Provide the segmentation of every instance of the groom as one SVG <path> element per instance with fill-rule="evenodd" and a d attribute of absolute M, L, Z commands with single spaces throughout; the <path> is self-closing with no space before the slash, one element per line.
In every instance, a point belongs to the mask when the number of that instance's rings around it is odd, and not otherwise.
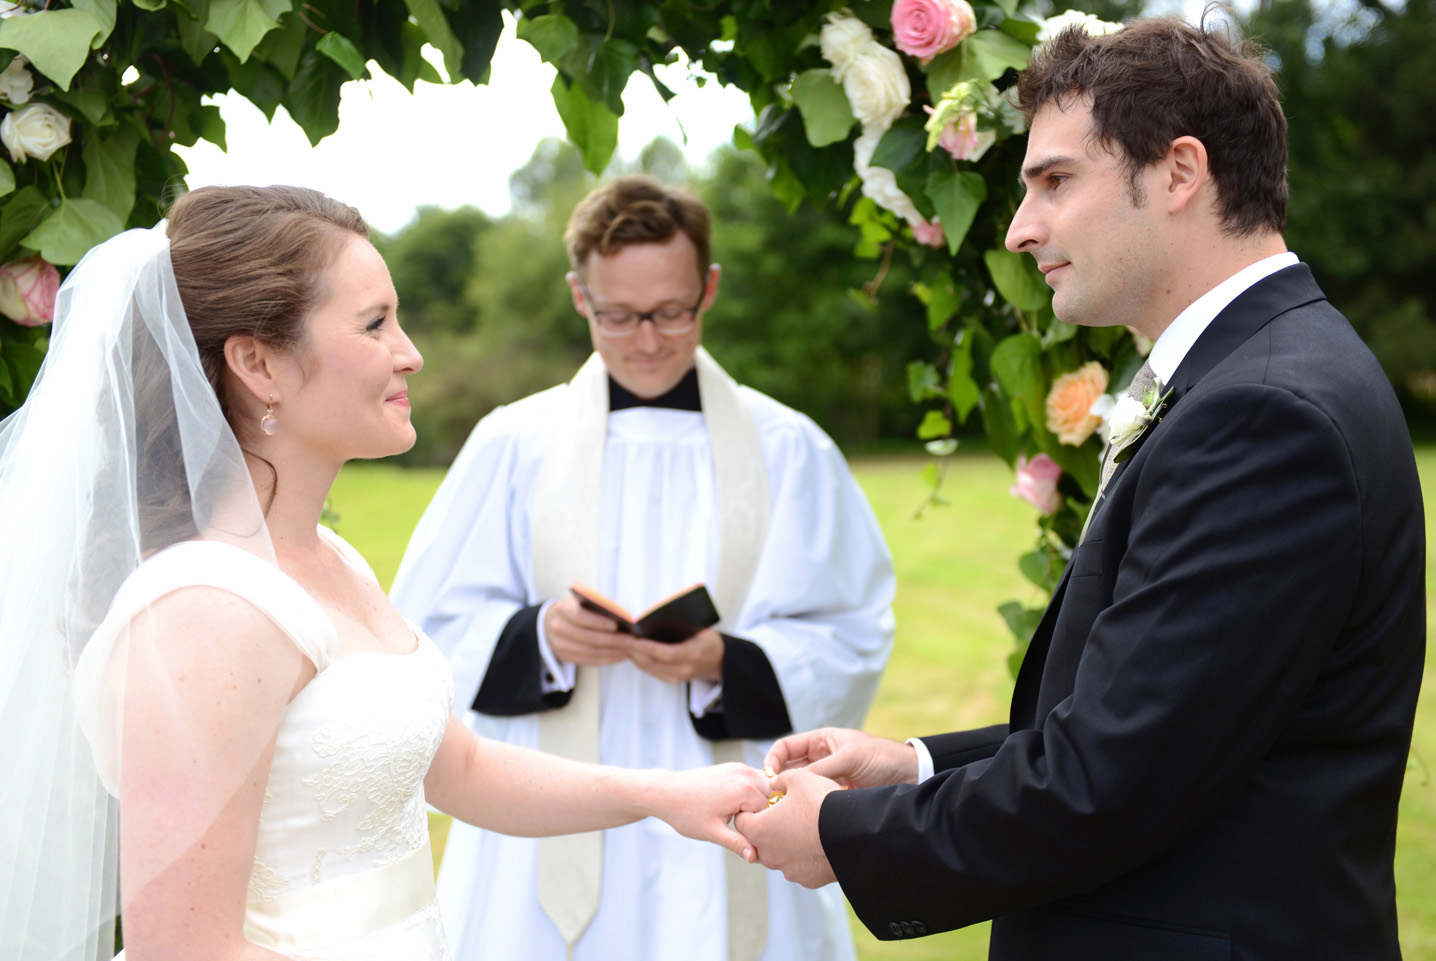
<path fill-rule="evenodd" d="M 860 918 L 879 939 L 920 936 L 992 918 L 992 959 L 1399 959 L 1392 865 L 1397 811 L 1424 659 L 1423 517 L 1411 443 L 1383 370 L 1284 243 L 1286 123 L 1260 54 L 1224 33 L 1153 18 L 1098 39 L 1070 29 L 1040 51 L 1018 84 L 1018 103 L 1030 122 L 1023 199 L 1006 238 L 1009 249 L 1031 253 L 1053 290 L 1056 315 L 1082 325 L 1129 325 L 1153 340 L 1150 398 L 1172 393 L 1113 473 L 1025 657 L 1006 725 L 897 743 L 834 728 L 784 738 L 768 756 L 786 798 L 766 811 L 736 821 L 766 864 L 809 886 L 837 880 Z"/>

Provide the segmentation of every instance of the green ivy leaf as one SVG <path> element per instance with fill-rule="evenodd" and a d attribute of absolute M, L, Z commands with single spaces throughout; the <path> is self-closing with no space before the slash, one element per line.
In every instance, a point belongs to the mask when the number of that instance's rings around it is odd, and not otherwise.
<path fill-rule="evenodd" d="M 518 38 L 526 41 L 538 51 L 543 61 L 556 64 L 579 43 L 579 30 L 574 21 L 562 14 L 545 14 L 531 19 L 526 17 L 518 19 L 516 31 Z"/>
<path fill-rule="evenodd" d="M 815 147 L 821 147 L 844 140 L 856 121 L 845 93 L 827 68 L 815 68 L 800 73 L 791 86 L 791 95 L 801 114 L 808 142 Z"/>
<path fill-rule="evenodd" d="M 122 231 L 125 224 L 114 212 L 96 200 L 88 198 L 63 199 L 56 210 L 20 241 L 21 245 L 37 252 L 46 260 L 58 266 L 75 265 L 90 248 Z"/>
<path fill-rule="evenodd" d="M 88 123 L 96 127 L 113 125 L 115 120 L 112 108 L 114 93 L 109 93 L 96 89 L 81 89 L 77 86 L 69 91 L 56 91 L 51 95 L 57 100 L 75 108 Z"/>
<path fill-rule="evenodd" d="M 928 409 L 925 413 L 922 421 L 917 429 L 917 437 L 921 440 L 931 440 L 948 436 L 951 432 L 952 426 L 948 417 L 940 411 Z"/>
<path fill-rule="evenodd" d="M 1010 68 L 1021 71 L 1026 67 L 1032 51 L 1030 46 L 1002 31 L 985 29 L 976 32 L 963 41 L 964 70 L 969 77 L 990 81 L 999 78 Z"/>
<path fill-rule="evenodd" d="M 1044 350 L 1061 343 L 1071 340 L 1078 334 L 1079 326 L 1066 323 L 1054 317 L 1043 336 L 1042 342 Z"/>
<path fill-rule="evenodd" d="M 914 293 L 920 285 L 925 291 L 918 295 L 927 308 L 927 324 L 930 331 L 935 331 L 942 327 L 956 312 L 961 304 L 961 298 L 950 277 L 944 271 L 932 286 L 914 284 Z"/>
<path fill-rule="evenodd" d="M 72 0 L 71 5 L 74 9 L 82 10 L 90 14 L 101 27 L 101 35 L 90 43 L 93 49 L 99 49 L 115 28 L 117 15 L 117 5 L 116 0 Z"/>
<path fill-rule="evenodd" d="M 1005 396 L 1019 405 L 1029 423 L 1039 429 L 1045 422 L 1045 402 L 1046 384 L 1042 369 L 1040 340 L 1034 335 L 1022 333 L 1005 337 L 995 348 L 989 362 L 992 373 Z"/>
<path fill-rule="evenodd" d="M 292 10 L 290 0 L 210 0 L 205 28 L 212 33 L 242 61 L 247 60 L 254 49 L 265 36 L 279 25 L 280 16 Z"/>
<path fill-rule="evenodd" d="M 949 377 L 948 395 L 960 423 L 965 423 L 970 413 L 980 401 L 980 389 L 972 373 L 973 368 L 972 345 L 974 338 L 965 334 L 953 350 L 951 369 Z"/>
<path fill-rule="evenodd" d="M 0 262 L 8 262 L 20 240 L 45 218 L 51 210 L 50 200 L 33 185 L 27 185 L 16 191 L 0 208 Z"/>
<path fill-rule="evenodd" d="M 986 183 L 981 175 L 973 171 L 938 170 L 928 175 L 925 193 L 931 201 L 943 228 L 950 254 L 956 254 L 971 227 L 977 212 L 987 195 Z"/>
<path fill-rule="evenodd" d="M 77 9 L 43 10 L 26 16 L 9 17 L 0 22 L 0 47 L 15 50 L 25 55 L 33 66 L 59 88 L 67 91 L 74 76 L 84 64 L 94 43 L 107 35 L 101 23 L 88 11 Z"/>
<path fill-rule="evenodd" d="M 343 74 L 333 62 L 316 51 L 309 51 L 302 57 L 297 71 L 283 102 L 288 111 L 313 145 L 336 130 L 339 122 L 338 111 Z"/>
<path fill-rule="evenodd" d="M 907 375 L 909 394 L 915 404 L 932 397 L 941 396 L 939 375 L 931 363 L 923 361 L 910 361 L 907 366 Z"/>
<path fill-rule="evenodd" d="M 1040 273 L 1036 269 L 1030 255 L 1015 253 L 1002 248 L 984 252 L 984 260 L 1000 295 L 1019 310 L 1030 311 L 1040 310 L 1050 304 L 1050 293 Z"/>
<path fill-rule="evenodd" d="M 85 186 L 82 196 L 99 202 L 119 217 L 122 222 L 126 222 L 134 206 L 136 193 L 135 154 L 139 139 L 139 130 L 131 125 L 126 125 L 105 140 L 93 135 L 86 143 L 83 154 L 86 176 Z"/>
<path fill-rule="evenodd" d="M 16 183 L 11 165 L 7 162 L 0 160 L 0 196 L 4 196 L 9 194 L 15 190 Z"/>
<path fill-rule="evenodd" d="M 583 157 L 585 167 L 596 175 L 601 174 L 611 158 L 617 144 L 618 118 L 605 104 L 591 101 L 578 84 L 570 85 L 560 73 L 555 79 L 551 88 L 553 99 L 570 141 L 578 147 Z"/>
<path fill-rule="evenodd" d="M 955 84 L 967 78 L 964 72 L 964 60 L 961 45 L 934 58 L 925 68 L 929 97 L 934 105 L 942 98 L 943 94 Z"/>
<path fill-rule="evenodd" d="M 462 75 L 463 46 L 454 34 L 437 0 L 404 0 L 411 14 L 424 32 L 428 42 L 437 48 L 442 55 L 445 68 L 451 81 Z"/>
<path fill-rule="evenodd" d="M 1036 46 L 1038 36 L 1042 28 L 1041 24 L 1033 21 L 1014 18 L 1013 14 L 1009 10 L 1009 17 L 1002 22 L 999 28 L 1002 32 L 1011 36 L 1030 47 Z"/>
<path fill-rule="evenodd" d="M 218 39 L 204 27 L 208 14 L 209 0 L 188 0 L 175 15 L 177 29 L 181 47 L 194 63 L 199 64 L 217 47 Z"/>
<path fill-rule="evenodd" d="M 268 33 L 254 49 L 250 59 L 265 61 L 276 69 L 289 81 L 293 81 L 297 75 L 301 59 L 305 51 L 305 43 L 310 33 L 309 27 L 301 17 L 289 14 L 281 18 L 279 28 Z"/>
<path fill-rule="evenodd" d="M 991 450 L 1010 465 L 1015 463 L 1020 432 L 1007 404 L 996 390 L 989 386 L 981 391 L 984 427 Z"/>
<path fill-rule="evenodd" d="M 340 66 L 354 80 L 362 79 L 368 71 L 364 57 L 351 39 L 336 31 L 332 31 L 323 35 L 316 44 L 316 49 Z"/>

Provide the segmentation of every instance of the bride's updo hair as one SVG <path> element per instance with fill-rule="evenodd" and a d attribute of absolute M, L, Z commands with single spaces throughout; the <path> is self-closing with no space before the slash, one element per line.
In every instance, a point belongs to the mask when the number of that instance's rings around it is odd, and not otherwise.
<path fill-rule="evenodd" d="M 242 443 L 257 425 L 235 423 L 236 399 L 228 393 L 224 347 L 230 335 L 248 335 L 273 347 L 290 350 L 301 345 L 305 337 L 304 317 L 327 296 L 326 275 L 350 236 L 369 237 L 369 228 L 357 210 L 312 189 L 287 186 L 257 187 L 201 187 L 182 196 L 167 213 L 170 258 L 181 297 L 204 369 L 226 416 Z"/>

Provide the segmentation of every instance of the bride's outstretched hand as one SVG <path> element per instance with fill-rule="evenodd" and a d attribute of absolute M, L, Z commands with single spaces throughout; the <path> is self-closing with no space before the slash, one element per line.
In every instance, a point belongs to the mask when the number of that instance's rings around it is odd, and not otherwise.
<path fill-rule="evenodd" d="M 659 771 L 652 798 L 653 813 L 686 837 L 717 843 L 751 862 L 757 860 L 757 853 L 752 844 L 730 826 L 730 821 L 740 812 L 757 812 L 766 808 L 769 794 L 768 779 L 760 770 L 738 763 L 729 763 L 710 767 L 677 772 Z"/>

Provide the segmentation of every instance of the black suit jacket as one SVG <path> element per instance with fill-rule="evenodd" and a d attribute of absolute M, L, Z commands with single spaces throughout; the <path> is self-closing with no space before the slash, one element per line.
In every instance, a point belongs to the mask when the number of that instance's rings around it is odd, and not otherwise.
<path fill-rule="evenodd" d="M 1420 492 L 1409 435 L 1388 380 L 1344 318 L 1325 300 L 1305 265 L 1268 276 L 1233 301 L 1199 338 L 1173 377 L 1173 401 L 1111 481 L 1038 629 L 1018 677 L 1008 725 L 924 739 L 939 773 L 925 784 L 833 793 L 819 812 L 822 843 L 845 893 L 864 923 L 881 939 L 932 933 L 995 917 L 990 948 L 994 959 L 1363 959 L 1399 958 L 1392 869 L 1397 810 L 1424 658 L 1424 535 Z"/>

